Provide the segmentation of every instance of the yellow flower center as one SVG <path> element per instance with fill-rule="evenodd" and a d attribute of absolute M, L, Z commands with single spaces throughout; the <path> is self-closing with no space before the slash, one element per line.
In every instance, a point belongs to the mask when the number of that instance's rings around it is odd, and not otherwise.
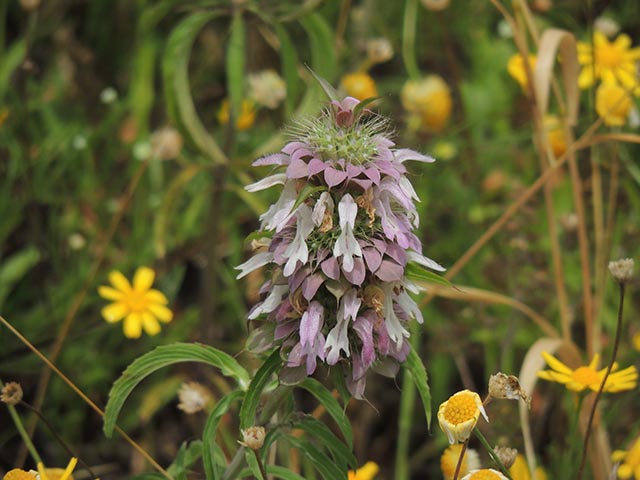
<path fill-rule="evenodd" d="M 575 370 L 572 374 L 572 378 L 577 382 L 584 385 L 590 385 L 595 384 L 600 382 L 599 376 L 597 372 L 591 368 L 587 366 L 581 366 Z"/>
<path fill-rule="evenodd" d="M 123 298 L 122 302 L 126 304 L 130 311 L 134 313 L 141 313 L 147 311 L 150 303 L 145 291 L 132 290 L 132 291 L 128 293 L 126 297 Z"/>
<path fill-rule="evenodd" d="M 597 47 L 595 52 L 596 64 L 609 68 L 614 68 L 620 65 L 623 61 L 624 52 L 611 43 L 607 43 Z"/>
<path fill-rule="evenodd" d="M 500 476 L 488 469 L 484 469 L 476 472 L 472 474 L 469 478 L 472 480 L 500 480 Z"/>
<path fill-rule="evenodd" d="M 474 420 L 478 411 L 477 405 L 472 395 L 460 395 L 452 397 L 448 400 L 444 410 L 444 418 L 449 424 L 458 425 L 470 420 Z"/>

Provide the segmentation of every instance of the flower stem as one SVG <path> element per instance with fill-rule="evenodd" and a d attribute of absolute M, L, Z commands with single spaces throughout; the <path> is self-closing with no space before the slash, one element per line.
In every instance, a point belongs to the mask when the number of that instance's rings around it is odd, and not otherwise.
<path fill-rule="evenodd" d="M 464 456 L 466 452 L 469 440 L 468 437 L 463 444 L 460 453 L 456 466 L 455 472 L 454 473 L 453 480 L 457 480 L 460 472 L 463 461 Z"/>
<path fill-rule="evenodd" d="M 30 438 L 14 405 L 7 404 L 7 407 L 17 429 L 28 451 L 36 464 L 38 463 L 42 463 L 42 460 Z M 0 389 L 4 387 L 4 383 L 0 380 Z"/>
<path fill-rule="evenodd" d="M 499 458 L 495 453 L 495 452 L 484 436 L 477 427 L 473 431 L 476 436 L 480 441 L 483 445 L 491 457 L 498 466 L 502 472 L 509 480 L 513 480 L 509 472 Z"/>
<path fill-rule="evenodd" d="M 581 480 L 583 475 L 587 454 L 590 436 L 597 407 L 598 402 L 604 390 L 606 383 L 611 372 L 617 356 L 618 348 L 620 341 L 622 327 L 623 309 L 625 294 L 625 282 L 619 282 L 619 304 L 615 337 L 611 359 L 608 366 L 599 388 L 594 399 L 585 433 L 582 455 L 580 465 L 577 474 L 577 480 Z"/>
<path fill-rule="evenodd" d="M 267 480 L 267 474 L 264 466 L 259 454 L 257 450 L 253 450 L 255 457 L 261 473 L 263 480 Z"/>
<path fill-rule="evenodd" d="M 416 28 L 418 9 L 418 0 L 406 0 L 403 23 L 402 40 L 402 53 L 403 59 L 408 76 L 413 80 L 420 78 L 420 72 L 416 61 L 415 46 Z"/>

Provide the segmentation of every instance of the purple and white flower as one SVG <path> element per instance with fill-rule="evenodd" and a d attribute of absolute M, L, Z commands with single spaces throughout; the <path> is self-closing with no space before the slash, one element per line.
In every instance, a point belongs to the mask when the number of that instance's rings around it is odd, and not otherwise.
<path fill-rule="evenodd" d="M 445 270 L 438 263 L 423 255 L 421 242 L 413 231 L 420 224 L 414 202 L 420 201 L 406 174 L 405 161 L 434 162 L 433 158 L 408 149 L 397 149 L 386 133 L 386 121 L 367 110 L 357 108 L 359 100 L 348 97 L 341 101 L 332 101 L 319 117 L 305 121 L 290 130 L 293 138 L 280 152 L 256 160 L 254 166 L 272 166 L 277 172 L 246 187 L 250 193 L 283 184 L 281 196 L 260 218 L 267 248 L 239 266 L 238 279 L 261 267 L 267 267 L 268 280 L 260 291 L 263 298 L 248 314 L 254 326 L 273 333 L 273 344 L 286 359 L 282 378 L 301 378 L 314 373 L 319 362 L 342 370 L 351 393 L 359 399 L 364 395 L 366 373 L 371 369 L 393 374 L 397 369 L 389 367 L 405 360 L 409 350 L 408 321 L 424 322 L 422 313 L 410 294 L 420 290 L 406 275 L 407 263 L 437 271 Z"/>

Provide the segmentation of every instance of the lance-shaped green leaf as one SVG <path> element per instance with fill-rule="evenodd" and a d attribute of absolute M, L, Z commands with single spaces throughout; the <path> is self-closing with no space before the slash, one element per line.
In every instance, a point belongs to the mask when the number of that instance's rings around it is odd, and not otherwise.
<path fill-rule="evenodd" d="M 236 379 L 242 389 L 248 388 L 250 377 L 246 370 L 230 355 L 213 347 L 200 344 L 177 343 L 172 345 L 160 346 L 138 358 L 128 366 L 121 376 L 114 384 L 109 395 L 109 400 L 106 406 L 103 429 L 106 436 L 111 437 L 120 411 L 126 400 L 136 386 L 145 378 L 152 373 L 164 367 L 178 363 L 187 362 L 200 362 L 219 368 L 224 375 Z"/>
<path fill-rule="evenodd" d="M 414 262 L 408 262 L 405 268 L 405 274 L 408 279 L 416 281 L 422 281 L 449 286 L 454 286 L 450 281 L 443 277 Z"/>
<path fill-rule="evenodd" d="M 240 412 L 240 425 L 242 429 L 247 428 L 256 424 L 256 413 L 260 398 L 263 391 L 271 379 L 272 375 L 279 369 L 282 363 L 279 350 L 275 350 L 257 371 L 250 384 L 245 396 Z"/>
<path fill-rule="evenodd" d="M 231 117 L 234 122 L 239 118 L 241 111 L 244 94 L 245 60 L 245 27 L 241 9 L 234 12 L 231 24 L 230 37 L 227 49 L 226 58 L 226 65 L 227 87 L 229 94 Z"/>
<path fill-rule="evenodd" d="M 314 467 L 319 473 L 321 478 L 326 479 L 344 479 L 346 475 L 346 469 L 342 469 L 338 466 L 323 452 L 312 443 L 298 438 L 288 434 L 286 441 L 292 444 L 299 452 L 303 456 L 308 457 Z"/>
<path fill-rule="evenodd" d="M 189 443 L 185 442 L 180 448 L 172 465 L 166 471 L 177 480 L 187 480 L 187 471 L 194 463 L 202 457 L 203 449 L 203 445 L 201 441 L 193 441 Z"/>
<path fill-rule="evenodd" d="M 407 359 L 403 365 L 410 372 L 414 382 L 422 401 L 428 426 L 430 426 L 431 418 L 431 398 L 430 389 L 428 385 L 428 379 L 426 369 L 421 359 L 413 348 L 409 352 Z"/>
<path fill-rule="evenodd" d="M 174 122 L 202 153 L 206 154 L 214 163 L 223 164 L 228 162 L 227 157 L 203 125 L 196 111 L 190 89 L 188 70 L 190 54 L 196 36 L 207 23 L 217 16 L 219 12 L 199 12 L 190 15 L 175 27 L 169 38 L 163 60 L 163 73 L 165 97 L 170 115 Z"/>
<path fill-rule="evenodd" d="M 216 480 L 222 476 L 217 466 L 216 457 L 218 450 L 215 440 L 218 426 L 221 419 L 226 413 L 234 402 L 242 398 L 245 393 L 241 391 L 237 390 L 228 394 L 220 399 L 213 410 L 209 415 L 203 431 L 203 462 L 206 478 L 208 480 Z"/>
<path fill-rule="evenodd" d="M 318 401 L 322 404 L 329 414 L 334 420 L 340 429 L 346 442 L 351 450 L 353 447 L 353 434 L 350 422 L 343 409 L 338 402 L 328 390 L 319 382 L 312 378 L 307 378 L 298 384 L 298 387 L 305 389 L 315 396 Z"/>
<path fill-rule="evenodd" d="M 303 430 L 320 445 L 327 449 L 337 464 L 342 468 L 350 467 L 355 469 L 357 465 L 357 461 L 351 450 L 338 438 L 334 434 L 327 425 L 311 416 L 307 415 L 300 420 L 293 423 L 294 428 L 299 428 Z"/>

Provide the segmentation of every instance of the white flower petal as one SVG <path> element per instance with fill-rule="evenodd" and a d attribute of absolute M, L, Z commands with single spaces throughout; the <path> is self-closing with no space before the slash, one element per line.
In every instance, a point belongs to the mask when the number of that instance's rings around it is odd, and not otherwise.
<path fill-rule="evenodd" d="M 236 278 L 237 279 L 241 278 L 245 276 L 249 273 L 269 263 L 273 260 L 273 252 L 260 252 L 252 257 L 247 261 L 233 268 L 240 271 Z"/>
<path fill-rule="evenodd" d="M 266 177 L 261 180 L 254 183 L 248 185 L 244 187 L 246 191 L 250 192 L 254 192 L 266 189 L 279 184 L 284 184 L 287 178 L 285 173 L 281 173 Z"/>

